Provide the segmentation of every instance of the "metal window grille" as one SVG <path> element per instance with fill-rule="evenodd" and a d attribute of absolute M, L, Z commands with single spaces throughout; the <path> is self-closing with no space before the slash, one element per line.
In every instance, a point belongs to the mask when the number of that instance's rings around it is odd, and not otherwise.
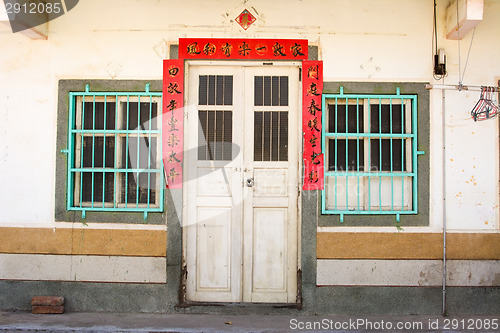
<path fill-rule="evenodd" d="M 86 211 L 106 211 L 143 212 L 145 220 L 149 212 L 163 212 L 164 191 L 164 183 L 161 153 L 161 92 L 126 92 L 89 92 L 87 87 L 87 92 L 70 92 L 69 98 L 68 147 L 67 209 L 81 211 L 84 218 Z"/>
<path fill-rule="evenodd" d="M 322 99 L 323 112 L 322 116 L 322 145 L 325 167 L 325 186 L 322 192 L 322 214 L 339 214 L 342 223 L 345 214 L 394 214 L 399 222 L 400 214 L 418 214 L 417 175 L 417 155 L 424 152 L 417 151 L 417 95 L 400 95 L 399 91 L 393 95 L 344 94 L 341 88 L 340 94 L 323 94 Z"/>

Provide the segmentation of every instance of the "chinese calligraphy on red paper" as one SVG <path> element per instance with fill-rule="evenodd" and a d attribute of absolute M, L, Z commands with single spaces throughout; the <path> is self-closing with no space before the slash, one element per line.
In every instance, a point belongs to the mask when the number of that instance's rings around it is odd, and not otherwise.
<path fill-rule="evenodd" d="M 293 60 L 306 60 L 308 57 L 308 40 L 280 39 L 253 39 L 231 38 L 179 38 L 179 58 L 188 59 L 240 59 Z"/>
<path fill-rule="evenodd" d="M 184 86 L 183 82 L 184 72 L 184 61 L 181 59 L 173 59 L 171 60 L 164 60 L 163 88 L 162 137 L 162 144 L 163 150 L 162 154 L 167 184 L 167 188 L 182 188 L 183 177 L 182 173 L 183 153 L 183 92 Z M 187 47 L 192 53 L 201 52 L 197 43 L 192 43 Z M 203 52 L 208 52 L 211 50 L 204 47 Z"/>
<path fill-rule="evenodd" d="M 304 149 L 303 153 L 304 165 L 304 179 L 303 190 L 319 190 L 324 188 L 324 160 L 320 145 L 321 133 L 322 128 L 321 123 L 322 112 L 321 107 L 321 95 L 323 87 L 323 82 L 322 69 L 323 65 L 321 61 L 303 61 L 302 69 L 304 74 L 303 81 L 303 121 Z"/>

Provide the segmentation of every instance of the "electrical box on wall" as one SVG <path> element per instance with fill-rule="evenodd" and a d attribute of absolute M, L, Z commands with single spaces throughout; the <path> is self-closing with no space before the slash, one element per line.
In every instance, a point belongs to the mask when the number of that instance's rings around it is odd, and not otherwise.
<path fill-rule="evenodd" d="M 475 28 L 478 23 L 482 21 L 483 15 L 484 0 L 454 0 L 449 6 L 446 11 L 446 28 L 447 34 L 446 38 L 455 40 L 462 39 L 473 29 Z M 458 7 L 456 6 L 458 1 Z"/>

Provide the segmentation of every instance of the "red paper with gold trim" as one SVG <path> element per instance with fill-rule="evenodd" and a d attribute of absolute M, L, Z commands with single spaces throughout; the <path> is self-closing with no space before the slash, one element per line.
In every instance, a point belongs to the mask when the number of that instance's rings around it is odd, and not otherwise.
<path fill-rule="evenodd" d="M 303 122 L 302 126 L 304 142 L 303 158 L 304 160 L 304 175 L 303 190 L 319 190 L 324 188 L 324 160 L 321 148 L 322 114 L 321 97 L 323 86 L 323 61 L 303 61 L 302 65 L 303 87 L 303 110 L 302 114 Z"/>
<path fill-rule="evenodd" d="M 182 170 L 183 162 L 183 122 L 184 70 L 184 61 L 181 59 L 173 59 L 169 60 L 164 60 L 163 67 L 163 96 L 162 119 L 162 150 L 165 173 L 167 184 L 167 188 L 176 189 L 182 188 L 183 176 Z"/>
<path fill-rule="evenodd" d="M 253 59 L 276 60 L 308 60 L 308 41 L 304 39 L 255 39 L 233 38 L 179 38 L 179 58 L 186 59 L 224 59 L 228 60 L 235 59 Z"/>

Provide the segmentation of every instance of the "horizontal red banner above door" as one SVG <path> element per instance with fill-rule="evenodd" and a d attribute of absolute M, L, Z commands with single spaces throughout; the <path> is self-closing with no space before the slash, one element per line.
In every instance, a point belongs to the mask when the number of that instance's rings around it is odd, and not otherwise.
<path fill-rule="evenodd" d="M 234 38 L 179 38 L 179 59 L 249 59 L 253 60 L 257 59 L 268 60 L 308 60 L 308 41 L 303 39 L 256 39 Z"/>

